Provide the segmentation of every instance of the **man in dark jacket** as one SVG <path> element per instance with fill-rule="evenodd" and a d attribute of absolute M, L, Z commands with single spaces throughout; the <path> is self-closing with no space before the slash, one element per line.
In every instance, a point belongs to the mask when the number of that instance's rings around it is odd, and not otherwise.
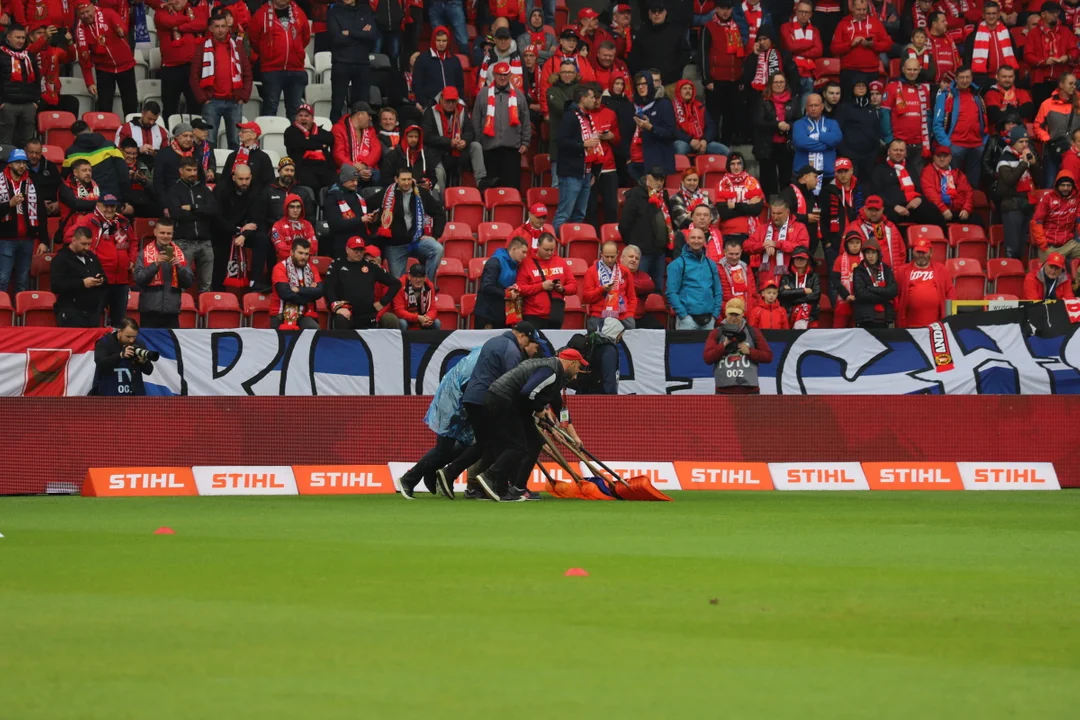
<path fill-rule="evenodd" d="M 179 179 L 179 167 L 181 159 L 185 157 L 194 157 L 195 136 L 193 127 L 189 123 L 181 122 L 175 126 L 173 140 L 166 146 L 159 150 L 155 158 L 153 178 L 153 187 L 156 198 L 163 204 L 168 190 L 172 188 Z M 200 182 L 206 182 L 205 174 L 200 164 L 198 164 L 198 178 Z"/>
<path fill-rule="evenodd" d="M 318 127 L 314 121 L 314 110 L 311 105 L 302 104 L 297 112 L 296 122 L 284 131 L 283 139 L 288 155 L 296 164 L 296 179 L 299 184 L 315 190 L 332 185 L 336 176 L 332 159 L 333 136 L 328 129 Z"/>
<path fill-rule="evenodd" d="M 643 23 L 634 37 L 628 63 L 631 71 L 635 73 L 642 70 L 653 68 L 660 70 L 663 84 L 670 85 L 683 78 L 683 70 L 689 61 L 686 29 L 669 21 L 668 13 L 663 0 L 651 0 L 648 4 L 648 22 Z"/>
<path fill-rule="evenodd" d="M 160 218 L 154 228 L 154 240 L 143 247 L 138 255 L 134 275 L 136 284 L 140 291 L 138 308 L 143 325 L 147 328 L 179 328 L 179 317 L 182 306 L 181 296 L 184 290 L 192 286 L 195 279 L 189 263 L 183 252 L 173 241 L 175 222 L 171 217 Z"/>
<path fill-rule="evenodd" d="M 379 35 L 369 3 L 356 0 L 343 0 L 334 4 L 327 13 L 326 21 L 331 48 L 331 79 L 332 93 L 330 119 L 335 123 L 344 112 L 350 93 L 353 102 L 361 100 L 369 101 L 371 78 L 369 57 L 373 50 Z"/>
<path fill-rule="evenodd" d="M 527 480 L 543 446 L 543 440 L 534 423 L 533 414 L 549 407 L 557 416 L 562 408 L 562 391 L 588 363 L 577 349 L 563 349 L 557 357 L 527 360 L 492 383 L 485 398 L 485 409 L 491 434 L 487 441 L 498 448 L 495 460 L 485 471 L 476 476 L 477 482 L 490 499 L 501 502 L 515 502 L 527 500 Z"/>
<path fill-rule="evenodd" d="M 837 149 L 837 156 L 849 158 L 854 161 L 857 177 L 869 178 L 878 159 L 882 143 L 878 109 L 871 105 L 867 83 L 859 81 L 854 84 L 852 98 L 840 104 L 837 108 L 835 118 L 839 125 L 842 133 L 842 140 Z"/>
<path fill-rule="evenodd" d="M 219 288 L 223 287 L 233 245 L 238 246 L 241 253 L 246 248 L 252 248 L 252 265 L 263 269 L 266 265 L 266 253 L 273 254 L 265 235 L 259 234 L 255 211 L 256 194 L 252 187 L 252 176 L 250 166 L 238 165 L 232 169 L 232 182 L 227 185 L 223 183 L 217 185 L 213 192 L 219 213 L 215 219 L 213 244 L 215 261 L 212 287 Z M 261 286 L 263 278 L 251 275 L 251 284 Z"/>
<path fill-rule="evenodd" d="M 59 212 L 58 201 L 59 188 L 62 182 L 60 170 L 54 163 L 44 158 L 42 141 L 36 137 L 26 143 L 25 150 L 27 157 L 27 166 L 32 178 L 39 193 L 44 199 L 48 215 L 55 215 Z"/>
<path fill-rule="evenodd" d="M 433 28 L 430 47 L 426 52 L 422 50 L 416 61 L 413 71 L 413 88 L 418 104 L 426 108 L 432 106 L 446 87 L 454 87 L 460 96 L 464 94 L 464 73 L 460 61 L 453 52 L 449 30 L 443 26 Z"/>
<path fill-rule="evenodd" d="M 408 257 L 417 257 L 424 266 L 428 278 L 433 284 L 444 253 L 444 247 L 435 238 L 440 237 L 445 221 L 445 213 L 441 204 L 431 193 L 416 184 L 411 169 L 402 167 L 397 170 L 394 184 L 388 187 L 379 199 L 379 207 L 383 208 L 380 215 L 379 244 L 383 246 L 383 251 L 388 263 L 390 274 L 398 278 L 405 273 Z M 385 197 L 392 192 L 392 198 Z"/>
<path fill-rule="evenodd" d="M 401 282 L 376 264 L 370 263 L 365 259 L 365 241 L 357 236 L 348 240 L 345 246 L 345 258 L 336 258 L 324 276 L 324 295 L 331 314 L 331 329 L 372 329 L 376 327 L 376 318 L 384 308 L 389 307 L 394 297 L 402 288 Z M 386 288 L 380 297 L 376 297 L 379 286 Z M 397 327 L 396 320 L 393 327 Z"/>
<path fill-rule="evenodd" d="M 618 229 L 625 244 L 639 247 L 642 255 L 640 269 L 651 277 L 659 293 L 663 291 L 666 278 L 666 258 L 669 242 L 673 242 L 674 230 L 666 221 L 671 214 L 665 215 L 660 204 L 669 204 L 668 193 L 664 187 L 666 176 L 662 168 L 654 168 L 627 194 Z"/>
<path fill-rule="evenodd" d="M 0 54 L 0 144 L 22 147 L 35 134 L 37 109 L 41 101 L 41 72 L 35 57 L 26 51 L 27 35 L 26 29 L 17 23 L 11 23 L 7 28 L 3 50 Z"/>
<path fill-rule="evenodd" d="M 573 106 L 575 94 L 581 85 L 582 81 L 576 65 L 568 61 L 563 63 L 559 66 L 557 79 L 547 87 L 545 97 L 545 105 L 547 109 L 547 119 L 549 123 L 549 144 L 548 151 L 553 161 L 553 178 L 556 182 L 553 186 L 557 188 L 557 174 L 558 132 L 551 132 L 560 127 L 562 117 L 569 107 Z"/>
<path fill-rule="evenodd" d="M 146 358 L 145 354 L 137 353 L 137 349 L 145 351 L 145 347 L 138 339 L 139 325 L 133 318 L 124 318 L 116 330 L 102 337 L 95 346 L 94 356 L 95 364 L 95 374 L 90 394 L 104 396 L 142 396 L 146 395 L 143 376 L 153 374 L 153 362 Z"/>
<path fill-rule="evenodd" d="M 230 153 L 221 171 L 219 182 L 223 184 L 230 184 L 233 166 L 237 164 L 246 164 L 252 169 L 252 185 L 256 192 L 273 182 L 275 175 L 273 163 L 266 152 L 262 150 L 258 140 L 262 133 L 261 128 L 255 121 L 237 124 L 240 145 L 238 149 Z M 279 160 L 279 169 L 284 159 Z"/>
<path fill-rule="evenodd" d="M 1009 144 L 1002 152 L 996 170 L 996 181 L 993 185 L 1004 228 L 1004 243 L 1005 257 L 1026 260 L 1029 253 L 1029 231 L 1034 208 L 1028 198 L 1034 188 L 1033 177 L 1038 175 L 1038 158 L 1031 148 L 1031 141 L 1025 126 L 1017 125 L 1010 131 Z"/>
<path fill-rule="evenodd" d="M 885 203 L 886 214 L 893 223 L 908 223 L 934 225 L 944 228 L 945 224 L 944 218 L 935 206 L 926 200 L 919 188 L 919 178 L 911 174 L 906 160 L 907 150 L 905 141 L 894 139 L 888 146 L 886 162 L 880 164 L 874 169 L 871 184 L 872 194 L 881 196 Z"/>
<path fill-rule="evenodd" d="M 782 190 L 779 197 L 786 203 L 791 214 L 799 222 L 806 226 L 810 239 L 812 252 L 816 252 L 817 247 L 821 240 L 820 225 L 821 217 L 823 212 L 822 201 L 817 194 L 817 190 L 819 174 L 812 166 L 807 165 L 795 170 L 795 183 Z"/>
<path fill-rule="evenodd" d="M 62 247 L 55 255 L 50 268 L 51 288 L 56 297 L 54 308 L 58 327 L 91 328 L 100 326 L 106 278 L 100 261 L 90 249 L 92 238 L 90 230 L 85 227 L 78 227 L 75 231 L 71 243 Z"/>
<path fill-rule="evenodd" d="M 339 259 L 345 257 L 345 244 L 351 237 L 359 236 L 368 244 L 371 240 L 370 227 L 379 220 L 379 208 L 368 204 L 358 190 L 359 174 L 352 165 L 344 165 L 341 170 L 337 183 L 329 189 L 323 209 L 323 216 L 328 223 L 331 241 L 330 245 L 332 257 Z"/>
<path fill-rule="evenodd" d="M 214 250 L 211 243 L 212 227 L 218 213 L 217 201 L 209 188 L 198 179 L 198 163 L 193 157 L 181 158 L 179 169 L 180 178 L 168 191 L 164 199 L 165 212 L 175 221 L 175 240 L 189 263 L 194 263 L 200 293 L 211 291 L 214 273 Z"/>
<path fill-rule="evenodd" d="M 74 142 L 67 150 L 64 165 L 65 170 L 77 160 L 82 159 L 89 161 L 93 169 L 93 177 L 103 195 L 110 194 L 122 199 L 126 198 L 129 187 L 129 173 L 122 153 L 110 142 L 100 135 L 91 131 L 86 122 L 79 120 L 72 124 L 71 131 L 75 137 Z"/>
<path fill-rule="evenodd" d="M 566 110 L 556 131 L 558 150 L 557 170 L 559 179 L 559 200 L 554 220 L 556 234 L 565 222 L 580 222 L 584 220 L 588 204 L 594 173 L 598 175 L 602 165 L 602 152 L 601 141 L 589 113 L 595 109 L 600 100 L 596 85 L 592 83 L 578 87 L 574 94 L 574 105 Z"/>
<path fill-rule="evenodd" d="M 895 315 L 893 301 L 898 293 L 898 289 L 892 268 L 882 260 L 880 247 L 876 239 L 870 237 L 862 244 L 863 261 L 859 263 L 853 272 L 853 294 L 855 298 L 852 310 L 854 326 L 865 329 L 885 329 L 893 322 Z"/>
<path fill-rule="evenodd" d="M 471 167 L 478 187 L 481 191 L 496 186 L 498 178 L 488 176 L 481 144 L 475 141 L 475 132 L 466 104 L 461 100 L 459 91 L 451 85 L 443 89 L 438 95 L 434 103 L 424 111 L 421 124 L 423 136 L 432 158 L 444 168 L 448 186 L 454 186 L 460 178 L 461 172 Z"/>

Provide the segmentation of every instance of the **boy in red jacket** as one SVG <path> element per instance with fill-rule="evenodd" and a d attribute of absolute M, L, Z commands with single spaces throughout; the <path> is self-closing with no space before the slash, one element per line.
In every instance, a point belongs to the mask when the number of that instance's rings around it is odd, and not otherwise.
<path fill-rule="evenodd" d="M 119 87 L 125 115 L 138 113 L 138 105 L 134 56 L 127 39 L 127 24 L 112 10 L 95 7 L 90 0 L 77 0 L 76 13 L 78 20 L 73 31 L 76 48 L 84 79 L 91 94 L 97 98 L 97 111 L 102 112 L 112 112 L 115 90 Z"/>
<path fill-rule="evenodd" d="M 764 330 L 785 330 L 790 328 L 788 315 L 786 310 L 778 301 L 779 290 L 776 276 L 767 276 L 762 280 L 760 288 L 760 299 L 749 312 L 748 321 L 751 326 Z"/>

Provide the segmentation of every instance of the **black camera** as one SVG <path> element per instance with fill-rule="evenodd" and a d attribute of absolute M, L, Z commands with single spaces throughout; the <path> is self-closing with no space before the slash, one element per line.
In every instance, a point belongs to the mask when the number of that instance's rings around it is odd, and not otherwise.
<path fill-rule="evenodd" d="M 158 352 L 149 350 L 141 347 L 134 347 L 133 350 L 135 357 L 142 362 L 155 362 L 160 358 L 160 354 Z"/>
<path fill-rule="evenodd" d="M 728 323 L 723 323 L 721 326 L 721 332 L 728 341 L 734 341 L 738 343 L 744 342 L 746 339 L 746 333 L 742 328 Z"/>

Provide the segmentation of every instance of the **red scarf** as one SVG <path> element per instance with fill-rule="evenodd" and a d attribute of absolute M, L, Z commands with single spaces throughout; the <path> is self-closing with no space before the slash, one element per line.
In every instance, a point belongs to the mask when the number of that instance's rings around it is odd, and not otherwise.
<path fill-rule="evenodd" d="M 193 157 L 194 145 L 189 150 L 183 150 L 179 145 L 175 138 L 170 141 L 170 146 L 176 154 L 182 157 Z"/>
<path fill-rule="evenodd" d="M 440 105 L 433 114 L 437 129 L 442 136 L 451 139 L 460 139 L 464 111 L 463 106 L 460 102 L 448 117 Z M 450 154 L 454 157 L 460 157 L 460 150 L 455 149 L 451 149 Z"/>
<path fill-rule="evenodd" d="M 358 141 L 356 134 L 356 130 L 350 118 L 349 120 L 345 121 L 349 146 L 350 162 L 354 164 L 358 162 L 363 162 L 363 158 L 367 157 L 374 142 L 378 142 L 376 132 L 371 125 L 361 131 L 361 136 Z"/>
<path fill-rule="evenodd" d="M 900 185 L 905 197 L 905 202 L 909 203 L 919 196 L 918 192 L 905 166 L 905 162 L 896 163 L 890 160 L 888 162 L 889 166 L 893 168 L 898 178 Z"/>
<path fill-rule="evenodd" d="M 723 236 L 719 229 L 711 225 L 709 225 L 708 248 L 712 253 L 707 253 L 719 263 L 723 262 L 724 255 L 723 246 Z"/>
<path fill-rule="evenodd" d="M 95 252 L 103 239 L 108 239 L 114 243 L 117 250 L 127 251 L 129 242 L 129 222 L 120 214 L 115 215 L 112 221 L 107 220 L 99 210 L 95 209 L 93 216 L 96 220 L 100 228 L 100 233 L 96 233 L 91 250 Z"/>
<path fill-rule="evenodd" d="M 488 137 L 496 137 L 495 121 L 496 101 L 495 99 L 496 89 L 493 85 L 487 91 L 486 109 L 483 130 L 484 135 Z M 511 85 L 507 90 L 509 98 L 508 102 L 509 118 L 509 125 L 515 127 L 521 125 L 518 113 L 517 93 Z"/>
<path fill-rule="evenodd" d="M 886 284 L 884 276 L 884 267 L 885 263 L 881 261 L 878 262 L 876 270 L 864 261 L 861 265 L 865 267 L 872 281 L 874 287 L 884 287 Z M 885 308 L 883 304 L 875 304 L 874 307 L 875 312 L 884 313 Z"/>
<path fill-rule="evenodd" d="M 678 125 L 694 139 L 700 139 L 704 137 L 704 110 L 702 104 L 693 99 L 684 103 L 680 96 L 679 87 L 677 87 L 673 104 Z"/>
<path fill-rule="evenodd" d="M 343 219 L 355 219 L 356 215 L 346 200 L 343 198 L 338 200 L 339 211 Z M 356 195 L 361 207 L 361 215 L 367 215 L 368 211 L 365 199 L 358 192 Z"/>
<path fill-rule="evenodd" d="M 838 182 L 834 183 L 840 193 L 839 198 L 833 195 L 831 200 L 836 204 L 831 208 L 830 219 L 830 231 L 843 236 L 847 229 L 848 223 L 847 209 L 853 209 L 855 198 L 855 191 L 857 187 L 857 179 L 853 174 L 849 188 L 845 188 Z"/>
<path fill-rule="evenodd" d="M 325 153 L 321 150 L 306 150 L 303 155 L 303 159 L 308 160 L 321 161 L 325 160 Z M 318 129 L 316 125 L 313 124 L 310 130 L 306 129 L 297 122 L 294 122 L 294 126 L 301 132 L 305 140 L 310 139 L 311 135 L 315 133 Z"/>
<path fill-rule="evenodd" d="M 76 24 L 76 29 L 75 39 L 80 61 L 85 67 L 87 63 L 91 63 L 92 52 L 91 48 L 93 44 L 99 44 L 104 48 L 107 41 L 106 35 L 111 32 L 116 32 L 105 19 L 101 9 L 96 8 L 92 23 L 88 25 L 80 20 Z"/>
<path fill-rule="evenodd" d="M 757 63 L 754 76 L 751 85 L 757 92 L 762 92 L 769 85 L 769 79 L 776 73 L 780 71 L 780 58 L 775 48 L 770 48 L 767 52 L 758 54 Z"/>
<path fill-rule="evenodd" d="M 203 45 L 202 67 L 200 83 L 201 88 L 212 88 L 218 71 L 215 65 L 215 40 L 208 36 Z M 242 88 L 242 73 L 238 45 L 235 39 L 230 35 L 227 41 L 229 45 L 231 86 L 234 91 Z"/>
<path fill-rule="evenodd" d="M 574 111 L 578 117 L 583 141 L 595 138 L 596 134 L 590 114 L 579 109 L 575 109 Z M 602 163 L 604 155 L 603 143 L 598 143 L 594 148 L 585 148 L 585 161 L 586 165 Z"/>
<path fill-rule="evenodd" d="M 236 156 L 234 162 L 234 167 L 237 165 L 248 165 L 249 163 L 250 153 L 258 146 L 257 145 L 250 148 L 244 145 L 240 145 L 236 152 Z"/>
<path fill-rule="evenodd" d="M 737 203 L 745 203 L 750 196 L 762 192 L 759 181 L 744 170 L 741 174 L 728 173 L 722 176 L 719 187 L 719 193 L 731 193 Z M 746 217 L 748 234 L 752 235 L 755 231 L 758 220 L 757 216 Z"/>
<path fill-rule="evenodd" d="M 668 241 L 668 249 L 674 249 L 674 233 L 672 221 L 668 206 L 663 196 L 663 190 L 654 190 L 649 192 L 649 202 L 653 205 L 661 209 L 664 219 L 667 231 Z"/>
<path fill-rule="evenodd" d="M 791 322 L 793 329 L 796 322 L 809 322 L 811 311 L 811 307 L 809 303 L 800 303 L 792 309 Z M 809 274 L 809 270 L 800 277 L 799 273 L 792 267 L 792 273 L 795 279 L 795 289 L 805 289 Z"/>
<path fill-rule="evenodd" d="M 16 214 L 19 227 L 17 231 L 19 235 L 29 234 L 30 229 L 39 227 L 38 212 L 38 198 L 35 186 L 30 180 L 30 175 L 29 171 L 24 172 L 21 179 L 16 179 L 9 166 L 6 166 L 0 176 L 0 204 L 7 206 L 13 196 L 22 194 L 24 200 L 16 206 Z"/>
<path fill-rule="evenodd" d="M 172 243 L 173 255 L 179 259 L 179 264 L 174 266 L 164 260 L 155 241 L 150 241 L 143 250 L 143 260 L 146 267 L 163 260 L 163 265 L 151 280 L 150 286 L 162 286 L 164 283 L 161 270 L 166 268 L 170 274 L 170 287 L 178 287 L 177 268 L 186 264 L 185 257 L 179 245 Z"/>
<path fill-rule="evenodd" d="M 861 252 L 857 255 L 852 255 L 845 250 L 838 260 L 841 283 L 850 296 L 853 292 L 852 273 L 854 268 L 861 262 L 862 258 Z"/>
<path fill-rule="evenodd" d="M 728 277 L 733 297 L 749 298 L 749 286 L 747 273 L 744 264 L 740 262 L 732 269 L 726 261 L 720 265 Z"/>
<path fill-rule="evenodd" d="M 13 50 L 4 44 L 0 49 L 11 57 L 11 80 L 18 83 L 25 82 L 29 83 L 34 81 L 36 76 L 31 58 L 26 50 L 18 51 Z"/>
<path fill-rule="evenodd" d="M 744 48 L 741 33 L 737 24 L 733 18 L 725 22 L 719 20 L 714 17 L 714 22 L 716 22 L 723 31 L 726 42 L 726 46 L 725 50 L 728 55 L 742 57 Z"/>
<path fill-rule="evenodd" d="M 984 74 L 988 72 L 991 43 L 995 48 L 995 55 L 1001 58 L 1001 64 L 1010 66 L 1015 69 L 1019 66 L 1014 54 L 1009 31 L 1003 22 L 999 22 L 993 33 L 983 21 L 976 31 L 974 41 L 971 67 L 974 72 Z"/>

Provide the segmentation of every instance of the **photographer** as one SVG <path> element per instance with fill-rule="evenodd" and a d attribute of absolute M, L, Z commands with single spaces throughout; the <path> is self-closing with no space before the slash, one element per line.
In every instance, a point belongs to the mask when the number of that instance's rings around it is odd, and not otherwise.
<path fill-rule="evenodd" d="M 89 228 L 80 226 L 75 229 L 72 242 L 59 250 L 51 263 L 51 287 L 56 296 L 55 310 L 57 326 L 73 328 L 92 328 L 100 326 L 106 278 L 100 261 L 90 249 L 93 237 Z"/>
<path fill-rule="evenodd" d="M 146 394 L 143 376 L 153 373 L 153 362 L 158 359 L 158 353 L 146 349 L 138 340 L 139 324 L 131 318 L 124 318 L 116 330 L 102 337 L 96 344 L 94 353 L 95 367 L 95 375 L 90 395 L 109 396 L 142 396 Z"/>
<path fill-rule="evenodd" d="M 745 304 L 742 298 L 733 298 L 726 304 L 724 321 L 708 335 L 704 352 L 704 361 L 715 366 L 716 394 L 760 394 L 758 365 L 771 363 L 774 354 L 759 330 L 751 326 L 744 320 Z"/>

